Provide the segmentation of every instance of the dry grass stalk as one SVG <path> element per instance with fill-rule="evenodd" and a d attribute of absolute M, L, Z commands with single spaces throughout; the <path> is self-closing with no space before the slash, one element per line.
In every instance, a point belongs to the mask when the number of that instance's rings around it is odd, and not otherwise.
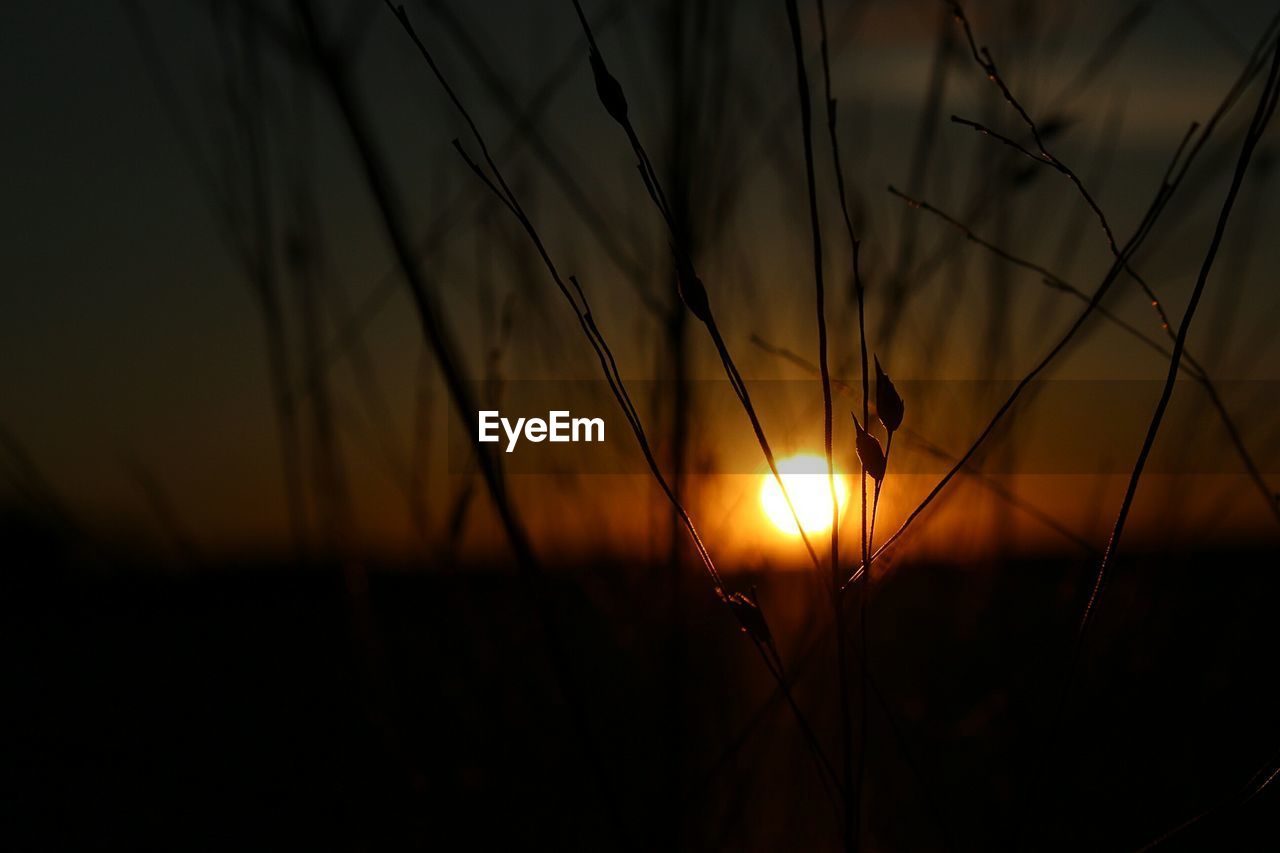
<path fill-rule="evenodd" d="M 1014 405 L 1025 390 L 1062 352 L 1096 310 L 1117 279 L 1130 258 L 1145 241 L 1185 178 L 1189 169 L 1223 117 L 1230 111 L 1247 85 L 1261 69 L 1266 50 L 1274 40 L 1274 32 L 1280 24 L 1280 14 L 1270 22 L 1249 61 L 1210 119 L 1203 126 L 1185 154 L 1180 145 L 1168 166 L 1154 197 L 1133 233 L 1109 268 L 1099 285 L 1090 296 L 1088 304 L 1063 335 L 1021 379 L 987 424 L 953 466 L 907 516 L 894 533 L 874 552 L 877 556 L 895 545 L 912 525 L 964 467 Z"/>
<path fill-rule="evenodd" d="M 706 327 L 732 387 L 749 421 L 758 444 L 769 468 L 780 488 L 813 565 L 820 569 L 822 564 L 800 520 L 793 501 L 781 477 L 776 460 L 746 386 L 715 319 L 706 289 L 696 270 L 688 249 L 682 242 L 660 180 L 629 116 L 627 102 L 621 85 L 608 70 L 591 28 L 578 0 L 572 0 L 590 47 L 589 57 L 599 97 L 607 112 L 623 130 L 638 161 L 637 167 L 649 197 L 659 211 L 668 229 L 672 252 L 678 272 L 677 281 L 679 295 L 691 313 Z"/>
<path fill-rule="evenodd" d="M 1227 409 L 1214 383 L 1202 365 L 1187 351 L 1180 369 L 1203 388 L 1228 434 L 1234 448 L 1251 479 L 1263 498 L 1270 512 L 1280 521 L 1280 502 L 1267 483 L 1256 461 L 1246 445 L 1234 418 Z M 912 197 L 890 185 L 888 189 L 890 193 L 904 200 L 909 208 L 928 212 L 954 228 L 969 241 L 1013 265 L 1035 272 L 1046 287 L 1069 295 L 1088 304 L 1089 295 L 1043 266 L 1015 255 L 976 234 L 971 227 L 930 203 Z M 1099 306 L 1094 310 L 1103 318 L 1167 359 L 1173 355 L 1170 349 L 1103 306 Z M 1181 144 L 1185 146 L 1199 125 L 1193 124 Z"/>
<path fill-rule="evenodd" d="M 389 7 L 466 123 L 479 148 L 488 172 L 471 158 L 456 139 L 454 145 L 464 162 L 516 219 L 529 237 L 557 288 L 571 308 L 598 361 L 611 390 L 631 429 L 651 474 L 679 517 L 712 581 L 715 591 L 756 647 L 767 668 L 784 695 L 818 767 L 823 785 L 839 790 L 839 782 L 808 721 L 791 694 L 783 662 L 754 593 L 731 592 L 701 538 L 689 513 L 673 490 L 658 464 L 637 409 L 633 403 L 608 342 L 596 322 L 584 290 L 575 276 L 563 278 L 532 221 L 491 155 L 481 132 L 412 25 L 403 7 L 394 7 L 388 2 Z"/>

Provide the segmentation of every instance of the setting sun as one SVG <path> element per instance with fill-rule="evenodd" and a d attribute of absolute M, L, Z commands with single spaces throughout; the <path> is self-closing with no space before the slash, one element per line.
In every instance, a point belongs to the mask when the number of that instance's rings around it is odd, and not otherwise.
<path fill-rule="evenodd" d="M 818 455 L 807 454 L 793 456 L 779 461 L 778 469 L 806 534 L 820 533 L 830 529 L 832 518 L 831 494 L 827 476 L 826 459 Z M 763 512 L 780 532 L 790 535 L 798 535 L 799 531 L 782 490 L 772 473 L 765 473 L 761 478 L 760 501 Z M 841 513 L 847 505 L 848 485 L 845 477 L 837 470 L 835 478 L 836 495 Z"/>

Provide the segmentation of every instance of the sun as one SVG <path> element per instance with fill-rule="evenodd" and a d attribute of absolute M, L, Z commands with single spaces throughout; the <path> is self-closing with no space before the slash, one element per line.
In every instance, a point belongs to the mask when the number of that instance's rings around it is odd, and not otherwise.
<path fill-rule="evenodd" d="M 832 522 L 832 504 L 825 457 L 803 453 L 779 461 L 778 468 L 805 533 L 812 535 L 829 530 Z M 799 530 L 777 480 L 771 472 L 766 472 L 761 478 L 760 501 L 763 512 L 779 531 L 790 536 L 799 536 Z M 836 469 L 835 487 L 838 506 L 841 512 L 845 510 L 848 494 L 847 479 Z"/>

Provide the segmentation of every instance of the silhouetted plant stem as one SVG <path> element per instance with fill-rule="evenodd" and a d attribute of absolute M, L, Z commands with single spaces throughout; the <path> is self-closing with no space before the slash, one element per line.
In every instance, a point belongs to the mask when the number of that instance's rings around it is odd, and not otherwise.
<path fill-rule="evenodd" d="M 859 847 L 858 828 L 858 790 L 854 780 L 852 736 L 843 608 L 840 594 L 839 521 L 840 510 L 835 481 L 833 450 L 833 412 L 829 364 L 821 226 L 818 205 L 812 134 L 812 109 L 804 53 L 803 37 L 796 0 L 784 0 L 790 30 L 795 64 L 811 236 L 814 274 L 818 345 L 818 361 L 823 402 L 823 437 L 831 510 L 829 579 L 832 591 L 831 600 L 834 613 L 834 633 L 837 656 L 837 681 L 840 698 L 840 722 L 844 801 L 843 815 L 845 850 L 855 850 Z M 830 105 L 829 77 L 826 58 L 825 25 L 822 43 L 824 78 L 827 84 L 827 101 Z"/>
<path fill-rule="evenodd" d="M 1280 777 L 1280 752 L 1275 752 L 1269 758 L 1250 778 L 1246 783 L 1233 793 L 1221 799 L 1170 829 L 1139 849 L 1138 853 L 1143 853 L 1160 847 L 1208 818 L 1219 814 L 1229 809 L 1243 807 L 1259 795 Z"/>
<path fill-rule="evenodd" d="M 930 62 L 929 83 L 922 97 L 906 185 L 914 191 L 922 192 L 933 160 L 932 153 L 939 135 L 938 127 L 949 68 L 954 50 L 950 34 L 950 22 L 944 10 L 940 10 L 937 33 Z M 909 278 L 916 251 L 918 234 L 915 219 L 904 214 L 898 233 L 898 252 L 894 266 L 880 290 L 882 294 L 878 328 L 878 340 L 891 340 L 906 304 L 910 282 Z M 862 419 L 867 422 L 865 411 Z"/>
<path fill-rule="evenodd" d="M 183 521 L 169 492 L 158 478 L 139 458 L 132 454 L 125 454 L 120 461 L 130 479 L 134 482 L 159 526 L 169 541 L 182 564 L 189 569 L 206 570 L 209 565 L 209 561 Z M 3 444 L 3 432 L 0 430 L 0 444 Z"/>
<path fill-rule="evenodd" d="M 333 412 L 334 408 L 327 375 L 320 365 L 321 328 L 320 303 L 324 277 L 320 214 L 311 191 L 314 173 L 309 104 L 301 92 L 297 97 L 301 142 L 294 146 L 290 172 L 291 220 L 285 243 L 286 266 L 294 282 L 304 358 L 306 387 L 314 440 L 315 501 L 327 553 L 341 559 L 347 573 L 363 571 L 348 559 L 354 525 L 345 472 Z M 368 584 L 362 579 L 350 586 L 363 590 Z"/>
<path fill-rule="evenodd" d="M 778 484 L 814 567 L 821 570 L 822 563 L 801 523 L 792 499 L 779 471 L 776 460 L 746 386 L 718 327 L 704 286 L 697 274 L 688 247 L 679 242 L 679 236 L 659 178 L 627 112 L 626 100 L 620 84 L 608 72 L 591 28 L 578 0 L 571 0 L 590 46 L 590 57 L 598 94 L 607 111 L 623 130 L 638 161 L 638 169 L 647 192 L 667 226 L 671 240 L 671 250 L 680 271 L 679 291 L 687 307 L 707 328 L 727 376 L 750 422 L 754 434 L 771 472 Z"/>
<path fill-rule="evenodd" d="M 1056 532 L 1088 554 L 1100 556 L 1098 549 L 1080 534 L 1063 526 L 1053 515 L 1020 497 L 986 475 L 979 468 L 969 467 L 964 472 L 998 498 L 1012 507 L 1020 510 Z M 753 334 L 750 341 L 763 351 L 780 358 L 816 377 L 818 367 L 799 355 L 783 347 L 776 346 Z M 917 447 L 937 459 L 952 464 L 956 463 L 956 458 L 945 450 L 919 433 L 903 425 L 899 431 Z M 851 386 L 837 379 L 833 379 L 833 389 L 839 393 L 852 395 L 856 392 Z M 862 570 L 859 566 L 855 579 L 861 577 Z"/>
<path fill-rule="evenodd" d="M 265 122 L 260 61 L 246 21 L 246 60 L 249 91 L 245 100 L 256 108 L 245 108 L 239 125 L 244 138 L 247 176 L 250 188 L 251 248 L 248 261 L 263 320 L 272 387 L 276 401 L 282 463 L 284 467 L 286 495 L 295 549 L 300 554 L 305 550 L 307 525 L 302 475 L 300 439 L 296 408 L 291 382 L 285 322 L 275 265 L 276 248 L 273 203 L 268 176 Z M 227 98 L 233 106 L 241 100 L 232 92 Z"/>
<path fill-rule="evenodd" d="M 634 406 L 622 380 L 612 353 L 597 326 L 584 293 L 576 279 L 570 275 L 568 285 L 560 274 L 535 228 L 507 183 L 492 157 L 478 127 L 459 99 L 409 21 L 403 7 L 394 7 L 389 1 L 387 5 L 413 41 L 432 72 L 468 125 L 493 176 L 492 180 L 466 153 L 456 139 L 453 144 L 465 163 L 515 217 L 529 236 L 559 291 L 573 309 L 580 326 L 591 344 L 611 389 L 639 442 L 647 463 L 669 500 L 674 500 L 674 494 L 658 466 Z M 718 591 L 723 595 L 727 588 L 683 507 L 675 500 L 676 506 Z"/>
<path fill-rule="evenodd" d="M 831 545 L 831 576 L 838 584 L 839 548 L 839 510 L 834 475 L 833 448 L 833 421 L 823 267 L 823 252 L 814 163 L 812 132 L 812 111 L 804 58 L 803 39 L 795 0 L 784 0 L 791 32 L 798 87 L 812 248 L 818 340 L 818 360 L 823 399 L 824 451 L 827 467 L 829 492 L 832 504 Z"/>
<path fill-rule="evenodd" d="M 1200 149 L 1212 135 L 1217 123 L 1229 111 L 1248 84 L 1263 66 L 1265 51 L 1280 24 L 1280 12 L 1270 19 L 1260 36 L 1241 73 L 1206 124 L 1190 151 L 1174 184 L 1178 183 L 1197 156 Z M 1095 78 L 1144 14 L 1144 0 L 1139 1 L 1099 47 L 1095 54 L 1082 68 L 1072 83 L 1061 90 L 1049 108 L 1052 113 L 1060 109 L 1060 105 L 1083 93 L 1085 84 Z M 980 67 L 990 76 L 998 76 L 999 72 L 987 64 L 976 52 L 976 44 L 966 24 L 969 47 Z M 994 194 L 988 194 L 975 209 L 967 212 L 964 219 L 973 221 L 983 207 L 994 199 Z M 1042 157 L 1032 154 L 1011 140 L 1000 139 L 1036 162 L 1044 162 Z M 924 267 L 933 267 L 940 252 L 915 271 L 920 276 Z M 954 12 L 958 4 L 948 0 L 942 0 Z M 1178 161 L 1176 156 L 1166 177 L 1166 183 Z M 1051 114 L 1048 122 L 1055 122 L 1055 116 Z M 968 23 L 962 16 L 960 21 Z M 1049 132 L 1042 132 L 1046 138 Z"/>
<path fill-rule="evenodd" d="M 28 509 L 35 513 L 42 521 L 49 522 L 62 533 L 78 539 L 88 539 L 90 530 L 77 519 L 70 506 L 60 494 L 24 443 L 2 423 L 0 423 L 0 460 L 7 460 L 6 464 L 0 466 L 0 473 L 11 483 L 15 494 L 25 501 Z"/>
<path fill-rule="evenodd" d="M 495 102 L 514 124 L 521 124 L 522 139 L 557 186 L 609 258 L 624 276 L 643 305 L 656 315 L 662 315 L 663 307 L 644 287 L 646 271 L 631 249 L 606 224 L 611 218 L 590 196 L 573 170 L 558 153 L 536 122 L 522 122 L 522 111 L 518 100 L 504 83 L 478 43 L 449 4 L 438 0 L 427 0 L 424 4 L 433 17 L 444 27 Z M 607 8 L 604 14 L 606 20 L 616 17 L 622 5 Z"/>
<path fill-rule="evenodd" d="M 573 310 L 583 332 L 591 345 L 611 390 L 630 426 L 651 474 L 680 518 L 713 583 L 718 598 L 726 605 L 769 664 L 770 673 L 781 683 L 782 662 L 757 601 L 751 596 L 729 590 L 689 515 L 662 472 L 606 339 L 596 323 L 584 290 L 576 278 L 570 275 L 566 284 L 533 223 L 502 174 L 472 116 L 461 101 L 409 20 L 404 8 L 394 6 L 387 0 L 387 4 L 466 123 L 488 168 L 488 173 L 472 160 L 457 139 L 452 143 L 464 162 L 517 220 L 533 244 L 557 288 Z M 839 783 L 809 724 L 795 702 L 788 703 L 805 737 L 820 774 L 827 773 L 839 789 Z M 723 342 L 713 328 L 713 336 L 720 348 Z"/>
<path fill-rule="evenodd" d="M 947 473 L 908 515 L 893 534 L 876 550 L 874 556 L 878 556 L 895 544 L 971 459 L 1025 390 L 1045 368 L 1057 358 L 1079 331 L 1109 291 L 1129 259 L 1145 241 L 1185 178 L 1191 165 L 1216 129 L 1219 122 L 1234 105 L 1245 88 L 1261 68 L 1266 50 L 1272 43 L 1280 18 L 1278 13 L 1270 22 L 1249 61 L 1210 119 L 1206 122 L 1188 151 L 1182 157 L 1183 145 L 1179 147 L 1166 170 L 1156 194 L 1128 242 L 1124 245 L 1083 311 L 1064 334 L 1019 382 L 985 427 Z M 846 584 L 857 578 L 857 572 Z"/>
<path fill-rule="evenodd" d="M 1112 230 L 1103 212 L 1084 186 L 1083 181 L 1069 168 L 1047 151 L 1033 152 L 1010 138 L 979 122 L 953 115 L 950 120 L 956 124 L 968 127 L 981 134 L 992 138 L 1037 163 L 1049 166 L 1067 177 L 1076 187 L 1090 209 L 1098 219 L 1113 256 L 1120 257 Z M 1168 329 L 1169 320 L 1157 295 L 1144 278 L 1131 267 L 1126 259 L 1121 267 L 1140 287 L 1160 319 L 1162 328 Z"/>
<path fill-rule="evenodd" d="M 1051 745 L 1063 722 L 1067 701 L 1080 665 L 1085 637 L 1110 567 L 1119 548 L 1127 519 L 1143 474 L 1146 462 L 1153 447 L 1173 392 L 1191 325 L 1221 244 L 1238 193 L 1257 145 L 1274 114 L 1280 92 L 1280 39 L 1272 49 L 1273 57 L 1271 67 L 1242 145 L 1240 154 L 1192 293 L 1180 323 L 1164 384 L 1130 475 L 1111 535 L 1096 573 L 1074 640 L 1063 684 L 1051 722 L 1048 741 Z"/>
<path fill-rule="evenodd" d="M 1121 17 L 1069 81 L 1060 88 L 1047 107 L 1044 137 L 1049 139 L 1067 126 L 1069 118 L 1065 111 L 1068 106 L 1088 93 L 1090 85 L 1099 78 L 1101 72 L 1119 56 L 1123 47 L 1149 11 L 1150 0 L 1137 0 Z M 896 306 L 907 299 L 907 289 L 915 282 L 928 280 L 957 244 L 947 241 L 910 269 L 903 269 L 900 279 L 890 279 L 890 302 L 882 316 L 890 319 L 882 323 L 882 330 L 891 331 L 899 310 Z M 964 217 L 971 221 L 984 214 L 999 199 L 998 186 L 994 181 L 973 199 Z M 917 153 L 926 139 L 926 129 L 922 120 L 917 142 Z M 915 174 L 914 169 L 908 176 L 907 186 L 910 191 L 922 192 L 924 188 L 915 186 L 909 178 Z M 942 9 L 950 9 L 950 0 L 944 0 Z M 955 49 L 950 43 L 945 49 L 948 54 Z M 929 130 L 936 132 L 936 125 Z M 935 66 L 935 72 L 942 70 Z"/>
<path fill-rule="evenodd" d="M 1280 522 L 1280 503 L 1268 485 L 1257 463 L 1245 444 L 1239 429 L 1204 367 L 1187 351 L 1180 369 L 1201 385 L 1218 415 L 1238 456 L 1272 514 Z M 979 236 L 968 226 L 931 204 L 909 196 L 890 185 L 888 191 L 906 202 L 908 207 L 930 213 L 963 234 L 967 240 L 1014 265 L 1037 273 L 1043 285 L 1088 303 L 1089 295 L 1041 265 L 1023 259 Z M 1167 359 L 1173 355 L 1170 349 L 1099 304 L 1096 310 L 1099 315 L 1127 333 Z M 1198 125 L 1193 124 L 1183 142 L 1184 147 Z"/>
<path fill-rule="evenodd" d="M 1130 265 L 1127 258 L 1122 258 L 1106 216 L 1076 173 L 1045 147 L 1040 128 L 1010 90 L 997 68 L 988 49 L 977 45 L 969 21 L 957 0 L 946 0 L 962 26 L 974 60 L 1000 90 L 1005 100 L 1018 114 L 1032 135 L 1037 149 L 1034 153 L 1011 139 L 979 123 L 952 116 L 952 121 L 970 127 L 1001 142 L 1036 162 L 1050 166 L 1068 178 L 1098 219 L 1112 254 L 1121 261 L 1123 269 L 1140 287 L 1159 317 L 1161 327 L 1172 340 L 1174 335 L 1169 316 L 1155 291 Z M 1255 485 L 1263 496 L 1272 514 L 1280 521 L 1280 500 L 1270 489 L 1245 445 L 1238 429 L 1226 409 L 1206 370 L 1188 353 L 1187 361 L 1194 369 L 1209 398 L 1222 419 L 1234 446 Z M 1179 154 L 1196 130 L 1194 124 L 1179 148 Z M 1278 15 L 1264 31 L 1268 33 L 1277 25 Z M 1209 123 L 1214 124 L 1221 114 L 1221 109 Z M 1256 49 L 1251 64 L 1260 58 Z M 1267 43 L 1265 33 L 1262 44 Z"/>
<path fill-rule="evenodd" d="M 578 65 L 581 45 L 573 45 L 565 55 L 535 88 L 519 113 L 513 116 L 512 126 L 496 149 L 499 157 L 515 151 L 523 144 L 527 134 L 535 127 L 556 95 Z M 352 311 L 348 312 L 349 319 L 336 331 L 324 350 L 324 361 L 327 366 L 356 340 L 361 329 L 369 324 L 388 303 L 390 298 L 401 286 L 397 272 L 398 268 L 394 267 L 371 284 L 369 289 Z M 442 207 L 442 211 L 425 230 L 414 245 L 420 258 L 438 250 L 455 227 L 467 220 L 460 209 L 472 199 L 467 191 L 458 191 Z M 615 21 L 622 2 L 606 11 L 599 25 L 603 26 Z M 565 186 L 566 195 L 572 202 L 571 191 Z M 646 304 L 651 301 L 641 297 Z M 626 281 L 635 282 L 629 276 Z"/>
<path fill-rule="evenodd" d="M 270 184 L 266 110 L 256 29 L 258 20 L 238 5 L 232 11 L 240 14 L 242 50 L 236 54 L 226 28 L 230 25 L 219 18 L 216 34 L 226 77 L 222 82 L 225 107 L 236 122 L 230 137 L 239 148 L 227 157 L 230 162 L 243 162 L 243 174 L 228 173 L 208 160 L 174 88 L 171 76 L 146 15 L 136 0 L 122 0 L 160 103 L 181 144 L 230 251 L 243 272 L 262 322 L 269 386 L 274 409 L 286 510 L 295 560 L 304 556 L 307 544 L 307 515 L 303 484 L 299 423 L 291 375 L 287 332 L 276 266 L 275 204 Z"/>
<path fill-rule="evenodd" d="M 386 234 L 413 298 L 422 332 L 433 353 L 458 416 L 465 422 L 469 412 L 476 411 L 457 361 L 456 350 L 432 301 L 426 279 L 417 265 L 400 204 L 387 169 L 352 89 L 341 59 L 323 39 L 307 0 L 295 0 L 294 5 L 304 31 L 314 64 L 344 122 L 378 210 Z M 606 813 L 620 847 L 631 847 L 631 839 L 625 829 L 609 777 L 592 739 L 581 693 L 569 669 L 566 646 L 555 625 L 543 584 L 541 566 L 510 500 L 499 463 L 488 446 L 473 442 L 480 472 L 521 571 L 533 589 L 536 606 L 547 637 L 551 662 L 592 773 L 598 779 Z"/>
<path fill-rule="evenodd" d="M 878 505 L 883 484 L 883 479 L 875 484 L 868 537 L 872 547 L 874 547 L 874 534 L 875 526 L 878 510 Z M 890 456 L 894 433 L 890 431 L 887 435 L 885 450 L 885 459 L 887 467 Z M 870 562 L 868 562 L 867 569 L 870 570 Z"/>
<path fill-rule="evenodd" d="M 1071 671 L 1078 666 L 1080 647 L 1106 577 L 1106 573 L 1119 547 L 1127 519 L 1149 456 L 1171 399 L 1184 353 L 1187 336 L 1216 258 L 1240 188 L 1254 152 L 1274 113 L 1280 88 L 1280 43 L 1276 45 L 1270 72 L 1246 136 L 1232 179 L 1192 293 L 1180 323 L 1164 385 L 1130 476 L 1112 533 L 1097 572 L 1081 621 Z M 1067 683 L 1069 688 L 1071 677 L 1069 673 Z"/>
<path fill-rule="evenodd" d="M 796 702 L 789 683 L 783 663 L 775 648 L 756 641 L 756 648 L 782 694 L 793 716 L 797 721 L 803 737 L 811 754 L 820 757 L 826 772 L 818 775 L 824 791 L 832 807 L 836 807 L 836 793 L 841 792 L 841 785 L 835 770 L 826 759 L 819 740 Z"/>
<path fill-rule="evenodd" d="M 415 375 L 414 414 L 412 425 L 412 440 L 410 453 L 407 497 L 410 523 L 424 545 L 430 540 L 429 533 L 427 479 L 430 469 L 429 439 L 431 430 L 432 384 L 429 380 L 430 360 L 429 351 L 424 347 L 418 360 Z"/>
<path fill-rule="evenodd" d="M 1011 139 L 981 124 L 952 115 L 951 121 L 970 127 L 979 132 L 992 137 L 1036 162 L 1050 167 L 1067 177 L 1099 221 L 1112 256 L 1120 258 L 1119 250 L 1114 233 L 1105 215 L 1092 195 L 1075 172 L 1046 148 L 1041 129 L 1011 91 L 998 70 L 988 49 L 977 45 L 971 26 L 958 0 L 943 0 L 950 5 L 957 20 L 961 24 L 973 58 L 987 76 L 999 89 L 1004 99 L 1017 113 L 1032 135 L 1037 150 L 1033 152 Z M 1170 320 L 1160 299 L 1147 282 L 1131 267 L 1127 259 L 1123 261 L 1123 269 L 1140 287 L 1159 317 L 1162 328 L 1171 335 Z"/>
<path fill-rule="evenodd" d="M 953 116 L 951 120 L 996 139 L 1034 161 L 1051 167 L 1069 179 L 1099 221 L 1113 256 L 1120 257 L 1113 231 L 1104 213 L 1077 174 L 1045 147 L 1040 128 L 1010 90 L 996 66 L 988 49 L 977 45 L 969 22 L 957 0 L 947 0 L 963 29 L 974 60 L 1000 90 L 1006 102 L 1013 107 L 1029 130 L 1036 144 L 1037 152 L 1033 152 L 1009 138 L 979 123 Z M 1205 370 L 1188 354 L 1188 362 L 1196 368 L 1211 399 L 1222 415 L 1230 436 L 1251 476 L 1266 498 L 1271 511 L 1280 521 L 1280 503 L 1266 485 L 1258 468 L 1247 451 L 1237 429 L 1225 409 Z M 1123 269 L 1140 287 L 1159 317 L 1161 327 L 1172 341 L 1174 335 L 1170 318 L 1156 292 L 1130 265 L 1127 259 L 1122 259 Z M 1192 125 L 1179 149 L 1179 154 L 1194 133 L 1196 125 Z M 1273 19 L 1268 32 L 1277 22 Z"/>
<path fill-rule="evenodd" d="M 861 242 L 855 234 L 849 209 L 837 129 L 837 102 L 831 90 L 830 53 L 824 0 L 817 1 L 821 40 L 820 51 L 823 76 L 828 138 L 841 213 L 851 255 L 851 272 L 857 305 L 863 422 L 869 422 L 869 373 L 866 328 L 865 290 L 860 267 Z M 875 689 L 870 679 L 868 650 L 865 645 L 866 604 L 870 591 L 868 584 L 860 593 L 860 640 L 856 653 L 859 657 L 861 680 L 857 771 L 846 768 L 852 780 L 850 794 L 853 826 L 850 831 L 856 846 L 860 841 L 862 792 L 868 746 L 868 694 Z M 841 680 L 842 721 L 845 727 L 846 762 L 852 761 L 852 734 L 850 730 L 847 665 L 843 651 L 846 635 L 843 623 L 844 608 L 839 577 L 833 574 L 834 604 L 838 618 L 836 626 Z M 870 545 L 867 506 L 867 472 L 861 465 L 859 472 L 860 496 L 860 566 L 868 561 Z M 829 382 L 826 387 L 828 395 L 824 402 L 829 402 Z M 826 422 L 830 424 L 829 404 Z M 833 572 L 840 568 L 833 564 Z"/>
<path fill-rule="evenodd" d="M 1000 74 L 988 49 L 977 45 L 969 22 L 962 6 L 955 0 L 943 0 L 950 6 L 957 21 L 961 24 L 974 60 L 986 74 L 989 80 L 997 86 L 1005 100 L 1018 114 L 1030 132 L 1038 149 L 1038 154 L 1033 154 L 1006 137 L 999 137 L 1005 142 L 1033 159 L 1046 164 L 1059 171 L 1072 182 L 1099 219 L 1113 254 L 1119 254 L 1119 249 L 1114 234 L 1098 206 L 1075 173 L 1047 149 L 1039 128 L 1021 104 L 1014 96 Z M 979 124 L 952 116 L 952 120 L 986 131 Z"/>
<path fill-rule="evenodd" d="M 872 555 L 873 560 L 894 544 L 965 466 L 1026 389 L 1063 350 L 1079 331 L 1119 275 L 1120 263 L 1118 259 L 1112 265 L 1102 283 L 1092 296 L 1084 311 L 1079 315 L 1066 332 L 1019 382 L 969 447 L 924 498 L 908 515 L 899 527 Z M 1139 231 L 1125 248 L 1126 256 L 1134 251 L 1148 232 L 1146 225 L 1162 208 L 1168 196 L 1168 186 L 1162 186 Z M 860 570 L 845 583 L 850 583 L 860 575 Z"/>
<path fill-rule="evenodd" d="M 300 558 L 307 551 L 306 515 L 303 491 L 296 406 L 289 376 L 289 361 L 285 337 L 283 313 L 274 281 L 274 274 L 265 272 L 263 263 L 255 262 L 253 276 L 256 281 L 255 288 L 262 319 L 270 381 L 277 417 L 277 430 L 287 507 L 294 552 Z"/>
<path fill-rule="evenodd" d="M 672 842 L 679 845 L 686 813 L 686 798 L 682 793 L 686 762 L 685 743 L 687 690 L 685 658 L 688 644 L 683 603 L 685 534 L 678 513 L 671 511 L 665 564 L 669 594 L 669 624 L 666 647 L 668 678 L 666 720 L 670 778 L 668 806 Z M 688 313 L 674 288 L 660 315 L 665 342 L 659 357 L 659 370 L 668 374 L 672 383 L 669 456 L 672 492 L 680 502 L 685 501 L 690 430 L 690 394 L 688 370 L 687 321 Z M 668 143 L 671 182 L 675 189 L 676 218 L 683 238 L 692 245 L 693 216 L 690 205 L 694 134 L 687 115 L 681 114 L 670 124 Z M 687 11 L 705 15 L 708 4 L 698 4 L 695 10 L 679 0 L 671 0 L 665 6 L 664 56 L 668 66 L 669 97 L 674 108 L 680 109 L 687 89 L 699 94 L 700 89 L 689 85 L 686 55 Z M 703 103 L 688 103 L 681 112 L 700 114 Z M 670 281 L 678 281 L 679 270 L 671 264 Z"/>

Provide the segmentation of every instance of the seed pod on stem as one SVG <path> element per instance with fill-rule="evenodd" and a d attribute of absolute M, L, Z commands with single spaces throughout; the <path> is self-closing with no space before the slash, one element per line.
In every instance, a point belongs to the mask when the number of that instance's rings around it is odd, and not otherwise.
<path fill-rule="evenodd" d="M 706 289 L 690 263 L 687 259 L 683 259 L 678 262 L 678 271 L 677 282 L 680 298 L 693 315 L 704 323 L 711 323 L 711 312 Z"/>
<path fill-rule="evenodd" d="M 884 478 L 886 471 L 886 457 L 877 438 L 870 434 L 861 424 L 858 420 L 856 414 L 851 413 L 857 431 L 856 440 L 856 448 L 859 459 L 866 474 L 879 484 Z"/>
<path fill-rule="evenodd" d="M 904 417 L 905 405 L 888 374 L 884 371 L 876 356 L 874 362 L 876 376 L 876 408 L 878 417 L 888 433 L 893 433 L 900 427 Z"/>
<path fill-rule="evenodd" d="M 742 626 L 742 630 L 767 649 L 773 649 L 773 639 L 769 628 L 763 614 L 755 600 L 754 594 L 750 596 L 741 592 L 736 592 L 729 595 L 726 600 L 731 610 Z"/>
<path fill-rule="evenodd" d="M 589 60 L 593 75 L 598 96 L 609 115 L 622 126 L 627 127 L 629 123 L 628 118 L 628 105 L 621 85 L 609 72 L 601 56 L 596 50 L 592 49 L 589 55 Z"/>

